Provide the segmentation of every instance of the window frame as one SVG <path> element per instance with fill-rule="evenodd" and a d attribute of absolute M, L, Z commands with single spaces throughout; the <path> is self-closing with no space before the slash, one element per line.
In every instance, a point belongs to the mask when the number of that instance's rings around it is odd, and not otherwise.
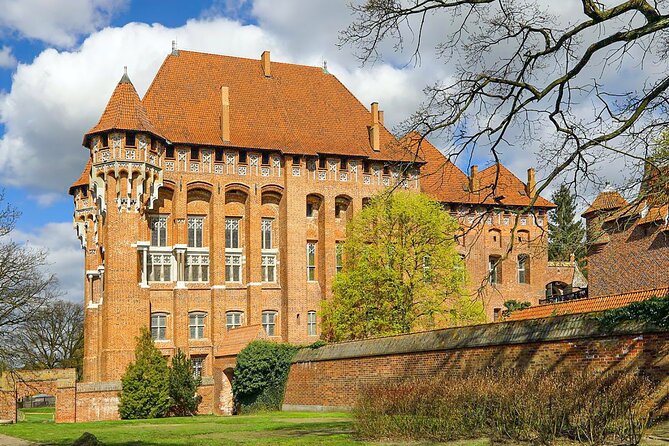
<path fill-rule="evenodd" d="M 489 275 L 488 282 L 493 285 L 501 284 L 501 256 L 494 256 L 492 255 L 488 257 L 488 271 Z"/>
<path fill-rule="evenodd" d="M 150 323 L 150 329 L 152 340 L 160 342 L 168 340 L 166 335 L 167 333 L 167 321 L 168 313 L 164 312 L 155 312 L 150 315 L 151 320 Z M 154 324 L 154 318 L 157 318 L 158 320 L 162 320 L 163 324 L 164 325 Z M 154 336 L 154 329 L 157 329 L 157 334 L 158 335 Z M 162 331 L 162 336 L 160 335 Z"/>
<path fill-rule="evenodd" d="M 226 312 L 226 330 L 230 331 L 229 330 L 233 329 L 238 328 L 244 325 L 244 312 L 240 310 L 230 310 Z M 235 316 L 239 320 L 235 321 Z M 232 317 L 232 323 L 231 320 L 231 315 Z"/>
<path fill-rule="evenodd" d="M 204 370 L 204 363 L 206 359 L 206 355 L 198 355 L 194 356 L 190 356 L 190 361 L 191 361 L 193 377 L 198 378 L 202 377 L 202 374 Z"/>
<path fill-rule="evenodd" d="M 528 270 L 529 256 L 526 254 L 520 254 L 517 258 L 517 280 L 519 284 L 530 284 Z"/>
<path fill-rule="evenodd" d="M 307 278 L 307 282 L 314 282 L 318 281 L 316 266 L 317 264 L 317 242 L 313 241 L 308 241 L 306 245 L 306 256 Z"/>
<path fill-rule="evenodd" d="M 151 215 L 150 218 L 150 224 L 149 222 L 151 236 L 150 239 L 150 247 L 167 247 L 168 233 L 167 229 L 168 223 L 168 215 L 159 215 Z M 156 231 L 156 223 L 161 224 L 161 227 L 157 228 L 157 233 Z M 156 243 L 154 243 L 154 234 L 156 234 Z"/>
<path fill-rule="evenodd" d="M 274 310 L 264 310 L 261 315 L 261 324 L 267 336 L 276 336 L 276 325 L 278 314 L 278 312 Z"/>
<path fill-rule="evenodd" d="M 187 227 L 188 235 L 187 248 L 204 248 L 204 238 L 205 216 L 188 215 L 187 218 Z M 191 239 L 191 229 L 193 232 L 193 236 Z M 199 234 L 199 241 L 198 238 L 198 232 Z"/>
<path fill-rule="evenodd" d="M 335 273 L 338 274 L 343 270 L 343 256 L 344 252 L 343 241 L 336 241 L 335 244 Z"/>
<path fill-rule="evenodd" d="M 195 312 L 190 312 L 188 316 L 189 316 L 189 340 L 199 340 L 206 339 L 205 327 L 206 327 L 205 321 L 207 316 L 206 312 L 197 311 Z M 194 332 L 196 336 L 192 336 Z"/>
<path fill-rule="evenodd" d="M 148 282 L 163 283 L 174 282 L 174 256 L 172 252 L 169 248 L 165 249 L 160 249 L 152 248 L 147 254 L 146 276 Z M 158 259 L 162 260 L 158 264 L 153 261 Z M 156 278 L 156 271 L 160 272 Z M 164 261 L 168 258 L 168 262 Z"/>
<path fill-rule="evenodd" d="M 312 310 L 311 310 L 307 312 L 307 335 L 310 336 L 316 336 L 317 334 L 317 316 L 316 311 Z"/>

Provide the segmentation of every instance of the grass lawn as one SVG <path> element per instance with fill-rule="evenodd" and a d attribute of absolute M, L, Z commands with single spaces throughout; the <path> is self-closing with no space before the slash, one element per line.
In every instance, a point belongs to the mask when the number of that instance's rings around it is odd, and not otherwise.
<path fill-rule="evenodd" d="M 19 420 L 22 422 L 36 423 L 41 422 L 54 422 L 55 407 L 39 407 L 37 408 L 29 408 L 19 409 Z"/>
<path fill-rule="evenodd" d="M 37 416 L 26 416 L 26 421 L 14 425 L 0 426 L 0 433 L 43 444 L 56 445 L 69 445 L 85 432 L 90 432 L 106 445 L 275 445 L 346 445 L 381 444 L 356 441 L 352 431 L 350 414 L 340 413 L 320 413 L 274 412 L 254 415 L 228 417 L 200 416 L 189 418 L 170 418 L 147 420 L 117 421 L 73 424 L 55 424 Z M 484 440 L 455 443 L 450 444 L 454 446 L 481 446 L 489 444 Z"/>

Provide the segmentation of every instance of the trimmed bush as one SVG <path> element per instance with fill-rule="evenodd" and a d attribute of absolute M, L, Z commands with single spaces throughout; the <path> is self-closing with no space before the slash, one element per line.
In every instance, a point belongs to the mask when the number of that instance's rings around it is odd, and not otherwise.
<path fill-rule="evenodd" d="M 632 303 L 623 307 L 607 310 L 598 315 L 597 319 L 602 327 L 606 329 L 611 329 L 621 323 L 628 321 L 635 321 L 649 323 L 660 328 L 669 328 L 669 296 L 658 297 Z"/>
<path fill-rule="evenodd" d="M 169 381 L 169 370 L 166 360 L 155 346 L 148 330 L 144 326 L 138 339 L 135 351 L 135 361 L 129 364 L 127 369 L 122 378 L 122 390 L 120 395 L 119 412 L 122 419 L 130 419 L 155 418 L 165 416 L 170 408 Z"/>
<path fill-rule="evenodd" d="M 265 341 L 254 341 L 247 345 L 237 356 L 237 362 L 232 385 L 235 401 L 242 413 L 246 413 L 263 410 L 280 410 L 284 394 L 286 382 L 292 358 L 299 348 L 288 344 L 282 344 Z"/>
<path fill-rule="evenodd" d="M 489 370 L 460 377 L 427 378 L 395 382 L 382 382 L 364 387 L 354 412 L 356 430 L 364 437 L 370 439 L 395 439 L 443 441 L 489 437 L 493 440 L 508 440 L 550 445 L 560 438 L 579 441 L 597 445 L 614 441 L 626 444 L 637 444 L 649 422 L 652 405 L 651 400 L 652 386 L 648 379 L 630 374 L 585 372 L 572 374 L 551 372 L 523 373 L 508 370 L 500 371 Z"/>
<path fill-rule="evenodd" d="M 172 360 L 169 376 L 169 393 L 171 401 L 170 415 L 177 416 L 191 416 L 196 414 L 201 398 L 197 393 L 197 388 L 201 383 L 200 377 L 194 377 L 193 372 L 192 362 L 179 348 Z"/>

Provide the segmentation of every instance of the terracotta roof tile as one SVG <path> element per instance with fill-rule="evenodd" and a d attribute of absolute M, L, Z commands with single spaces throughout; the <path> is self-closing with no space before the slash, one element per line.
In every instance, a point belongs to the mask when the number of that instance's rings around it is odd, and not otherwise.
<path fill-rule="evenodd" d="M 621 208 L 622 207 L 628 206 L 629 203 L 616 191 L 604 191 L 599 194 L 588 209 L 581 214 L 584 217 L 591 213 L 598 211 L 608 211 Z"/>
<path fill-rule="evenodd" d="M 70 187 L 68 193 L 73 196 L 74 189 L 78 187 L 87 186 L 89 185 L 89 181 L 92 164 L 91 158 L 89 158 L 80 176 Z"/>
<path fill-rule="evenodd" d="M 381 151 L 375 153 L 370 146 L 368 127 L 371 123 L 371 113 L 336 77 L 317 67 L 271 62 L 271 77 L 264 77 L 260 60 L 185 51 L 179 51 L 178 55 L 170 55 L 166 58 L 143 99 L 149 117 L 161 135 L 174 143 L 268 149 L 298 154 L 315 155 L 321 153 L 365 157 L 381 160 L 409 160 L 407 154 L 397 150 L 396 139 L 388 130 L 380 126 Z M 221 86 L 229 87 L 230 142 L 223 142 L 221 135 Z"/>
<path fill-rule="evenodd" d="M 131 130 L 144 131 L 159 135 L 150 121 L 145 108 L 127 74 L 124 74 L 115 89 L 98 123 L 87 132 L 84 138 L 84 146 L 86 143 L 86 139 L 93 134 L 110 130 Z"/>
<path fill-rule="evenodd" d="M 654 223 L 660 221 L 667 221 L 667 218 L 669 210 L 669 205 L 664 205 L 656 207 L 652 207 L 647 211 L 646 215 L 641 217 L 636 224 L 641 224 Z"/>
<path fill-rule="evenodd" d="M 422 170 L 421 187 L 424 192 L 443 202 L 519 206 L 528 206 L 531 198 L 526 194 L 526 185 L 504 166 L 500 164 L 491 166 L 479 172 L 479 191 L 473 193 L 469 191 L 469 177 L 463 172 L 433 145 L 426 139 L 421 138 L 419 134 L 413 132 L 402 139 L 407 151 L 417 153 L 426 163 Z M 539 195 L 534 206 L 549 208 L 556 206 Z"/>
<path fill-rule="evenodd" d="M 663 297 L 669 295 L 669 287 L 653 289 L 641 290 L 626 293 L 575 300 L 552 304 L 548 304 L 531 307 L 526 309 L 513 312 L 506 320 L 510 321 L 542 318 L 560 315 L 597 312 L 624 306 L 631 303 L 648 299 L 655 297 Z"/>
<path fill-rule="evenodd" d="M 266 339 L 268 338 L 261 324 L 238 327 L 227 331 L 226 336 L 222 344 L 216 351 L 216 356 L 232 356 L 236 355 L 251 342 L 255 340 Z"/>

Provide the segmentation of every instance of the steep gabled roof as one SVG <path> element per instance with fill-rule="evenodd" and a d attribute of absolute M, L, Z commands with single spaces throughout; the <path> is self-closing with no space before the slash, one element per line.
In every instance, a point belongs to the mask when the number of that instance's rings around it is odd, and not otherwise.
<path fill-rule="evenodd" d="M 507 206 L 526 206 L 530 204 L 530 198 L 526 192 L 526 185 L 504 166 L 500 164 L 493 165 L 478 173 L 479 185 L 478 190 L 470 192 L 469 183 L 469 177 L 463 172 L 432 144 L 417 133 L 413 132 L 401 139 L 407 151 L 418 154 L 426 163 L 421 170 L 421 190 L 442 202 L 474 204 L 483 204 Z M 556 206 L 549 201 L 539 196 L 535 202 L 534 207 L 552 208 Z"/>
<path fill-rule="evenodd" d="M 88 186 L 89 184 L 89 179 L 92 166 L 92 162 L 91 158 L 89 158 L 80 176 L 69 188 L 68 192 L 70 195 L 74 195 L 74 190 L 79 187 Z"/>
<path fill-rule="evenodd" d="M 135 88 L 125 72 L 111 96 L 106 107 L 97 124 L 88 131 L 84 138 L 84 146 L 88 137 L 97 133 L 112 130 L 131 130 L 148 132 L 159 135 L 149 119 L 147 112 L 139 97 Z"/>
<path fill-rule="evenodd" d="M 595 312 L 621 307 L 634 302 L 646 300 L 655 297 L 663 297 L 669 295 L 669 287 L 653 289 L 641 290 L 626 293 L 589 298 L 536 306 L 521 310 L 514 311 L 506 320 L 510 321 L 541 318 L 562 315 Z"/>
<path fill-rule="evenodd" d="M 303 155 L 334 154 L 382 160 L 408 160 L 407 155 L 398 150 L 394 136 L 380 125 L 380 151 L 375 153 L 370 146 L 368 127 L 371 123 L 371 113 L 336 77 L 319 67 L 271 62 L 271 78 L 264 75 L 260 60 L 184 51 L 167 56 L 143 99 L 149 117 L 161 135 L 174 143 L 268 149 Z M 223 141 L 221 134 L 221 89 L 224 85 L 229 88 L 230 141 Z"/>
<path fill-rule="evenodd" d="M 600 211 L 609 211 L 630 205 L 617 191 L 602 191 L 596 198 L 588 209 L 581 214 L 583 218 L 592 213 Z"/>

